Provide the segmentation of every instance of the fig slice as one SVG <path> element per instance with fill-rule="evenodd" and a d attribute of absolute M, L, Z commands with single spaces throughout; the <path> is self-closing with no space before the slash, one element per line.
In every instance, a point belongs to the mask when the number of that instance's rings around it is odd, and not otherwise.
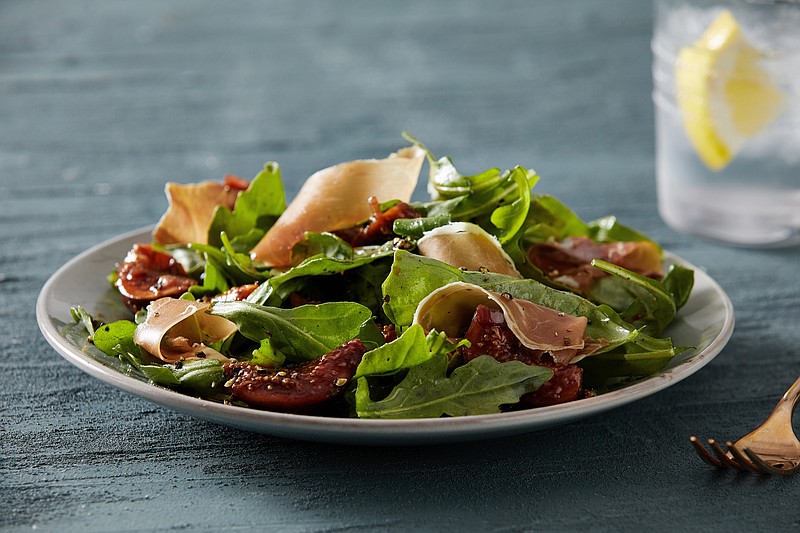
<path fill-rule="evenodd" d="M 276 411 L 295 412 L 303 412 L 323 405 L 333 398 L 343 393 L 347 385 L 352 379 L 363 355 L 368 350 L 359 339 L 353 339 L 318 358 L 298 366 L 278 369 L 266 369 L 248 362 L 235 362 L 224 365 L 226 377 L 230 380 L 225 385 L 231 389 L 232 399 L 243 401 L 252 407 Z"/>

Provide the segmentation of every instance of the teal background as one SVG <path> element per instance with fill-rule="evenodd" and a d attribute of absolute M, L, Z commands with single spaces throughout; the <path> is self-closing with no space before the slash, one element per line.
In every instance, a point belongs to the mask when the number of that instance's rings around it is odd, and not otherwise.
<path fill-rule="evenodd" d="M 11 531 L 345 531 L 772 530 L 798 527 L 797 480 L 716 471 L 701 463 L 689 446 L 689 434 L 736 439 L 759 424 L 800 371 L 798 249 L 753 251 L 720 246 L 669 230 L 656 215 L 651 65 L 652 6 L 641 0 L 370 2 L 366 0 L 211 2 L 5 0 L 0 9 L 0 529 Z M 587 219 L 611 213 L 660 241 L 665 248 L 706 269 L 727 291 L 736 307 L 737 325 L 730 345 L 700 373 L 642 401 L 584 421 L 521 436 L 450 445 L 376 448 L 303 443 L 237 431 L 165 410 L 98 382 L 60 358 L 39 334 L 33 307 L 40 287 L 60 265 L 95 243 L 156 221 L 166 207 L 164 182 L 216 179 L 229 172 L 251 179 L 268 159 L 280 162 L 290 197 L 312 171 L 350 159 L 384 156 L 405 144 L 400 135 L 405 129 L 440 155 L 450 155 L 465 173 L 520 164 L 535 168 L 543 176 L 536 190 L 556 195 Z"/>

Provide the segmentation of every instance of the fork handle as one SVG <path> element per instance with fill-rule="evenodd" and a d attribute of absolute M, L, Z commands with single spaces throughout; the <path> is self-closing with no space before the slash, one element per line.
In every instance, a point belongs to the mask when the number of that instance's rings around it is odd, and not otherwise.
<path fill-rule="evenodd" d="M 790 403 L 793 407 L 797 404 L 800 399 L 800 376 L 797 379 L 784 394 L 779 403 Z"/>
<path fill-rule="evenodd" d="M 797 404 L 800 399 L 800 376 L 796 381 L 791 385 L 778 402 L 774 410 L 769 416 L 767 420 L 778 423 L 790 428 L 792 427 L 792 420 L 794 411 Z"/>

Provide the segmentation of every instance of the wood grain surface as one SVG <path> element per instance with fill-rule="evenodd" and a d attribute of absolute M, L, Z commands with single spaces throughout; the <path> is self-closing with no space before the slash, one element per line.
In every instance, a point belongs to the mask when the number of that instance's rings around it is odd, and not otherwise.
<path fill-rule="evenodd" d="M 800 372 L 800 250 L 750 251 L 718 246 L 669 230 L 656 215 L 650 61 L 651 4 L 640 0 L 371 2 L 366 0 L 314 1 L 104 1 L 6 0 L 0 4 L 0 468 L 0 529 L 11 531 L 355 531 L 782 530 L 800 526 L 797 502 L 800 478 L 773 478 L 714 471 L 700 462 L 689 447 L 689 434 L 734 439 L 756 426 Z M 60 265 L 95 243 L 156 221 L 166 206 L 164 182 L 217 179 L 227 172 L 250 178 L 269 160 L 280 162 L 290 196 L 315 169 L 356 158 L 381 157 L 405 145 L 400 133 L 407 130 L 468 173 L 520 164 L 534 167 L 543 177 L 536 190 L 557 195 L 587 220 L 610 212 L 709 272 L 731 296 L 737 313 L 737 328 L 727 349 L 698 374 L 654 396 L 599 417 L 527 435 L 447 446 L 361 447 L 305 443 L 257 435 L 204 422 L 153 405 L 98 382 L 60 358 L 39 334 L 33 306 L 41 286 Z"/>

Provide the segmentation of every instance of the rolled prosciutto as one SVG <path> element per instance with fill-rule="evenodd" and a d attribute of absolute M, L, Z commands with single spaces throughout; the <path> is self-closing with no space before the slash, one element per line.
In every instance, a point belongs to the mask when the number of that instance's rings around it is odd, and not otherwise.
<path fill-rule="evenodd" d="M 454 222 L 427 232 L 418 242 L 419 253 L 424 256 L 439 260 L 454 267 L 472 271 L 486 271 L 511 276 L 517 278 L 522 278 L 511 259 L 502 248 L 498 240 L 475 224 L 460 222 Z"/>
<path fill-rule="evenodd" d="M 291 260 L 291 249 L 293 245 L 303 239 L 306 232 L 334 231 L 349 228 L 370 218 L 373 213 L 370 208 L 369 197 L 375 197 L 382 202 L 392 200 L 409 201 L 415 188 L 425 156 L 424 152 L 416 147 L 409 147 L 400 150 L 381 160 L 358 160 L 344 163 L 323 169 L 310 176 L 286 210 L 251 252 L 252 258 L 274 267 L 290 266 Z"/>

